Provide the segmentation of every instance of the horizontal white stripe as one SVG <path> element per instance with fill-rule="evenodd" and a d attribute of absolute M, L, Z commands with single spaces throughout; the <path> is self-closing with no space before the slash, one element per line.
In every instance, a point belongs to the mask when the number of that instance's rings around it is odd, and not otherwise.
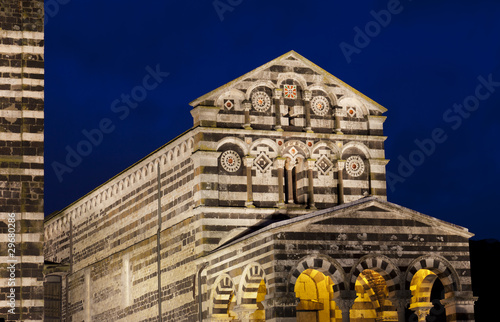
<path fill-rule="evenodd" d="M 24 90 L 20 91 L 13 91 L 1 90 L 0 93 L 0 97 L 19 97 L 19 98 L 23 97 L 36 98 L 43 99 L 44 97 L 44 92 L 42 91 L 35 91 L 37 92 L 32 91 L 28 91 Z"/>
<path fill-rule="evenodd" d="M 44 86 L 44 79 L 34 79 L 25 77 L 23 78 L 10 78 L 0 77 L 0 84 L 22 85 L 24 84 L 25 85 Z"/>
<path fill-rule="evenodd" d="M 43 40 L 44 38 L 44 34 L 43 32 L 23 31 L 1 30 L 0 31 L 0 36 L 4 38 L 26 39 L 34 39 Z"/>
<path fill-rule="evenodd" d="M 0 68 L 0 72 L 5 73 L 15 73 L 19 74 L 23 73 L 34 74 L 44 74 L 44 69 L 42 68 L 33 68 L 25 67 L 21 68 L 19 67 L 15 67 L 1 66 Z"/>
<path fill-rule="evenodd" d="M 18 260 L 17 264 L 24 263 L 44 263 L 44 256 L 17 256 L 16 259 Z M 3 263 L 7 263 L 8 261 L 13 259 L 7 256 L 0 256 L 0 262 Z"/>
<path fill-rule="evenodd" d="M 42 300 L 31 300 L 23 299 L 22 302 L 22 307 L 32 307 L 30 308 L 37 307 L 42 307 L 43 309 L 44 301 Z M 9 302 L 10 301 L 0 301 L 0 307 L 9 307 L 10 309 Z M 19 308 L 21 307 L 19 299 L 17 300 L 16 301 L 16 305 L 15 312 L 18 312 Z M 28 321 L 23 319 L 22 321 L 27 322 L 25 321 Z M 42 286 L 42 283 L 41 285 L 38 286 Z"/>
<path fill-rule="evenodd" d="M 43 285 L 43 281 L 38 281 L 37 278 L 23 277 L 24 278 L 17 277 L 16 280 L 16 286 L 41 286 Z M 0 279 L 0 287 L 8 287 L 8 280 L 7 278 L 4 278 Z"/>
<path fill-rule="evenodd" d="M 33 46 L 25 45 L 21 46 L 17 45 L 0 45 L 0 53 L 9 54 L 17 54 L 26 53 L 39 54 L 43 54 L 44 52 L 44 47 L 42 46 Z"/>
<path fill-rule="evenodd" d="M 16 133 L 4 132 L 1 139 L 4 141 L 44 141 L 44 134 L 42 133 Z"/>
<path fill-rule="evenodd" d="M 2 109 L 4 110 L 0 110 L 0 117 L 11 118 L 44 118 L 44 111 L 17 110 L 8 110 Z"/>
<path fill-rule="evenodd" d="M 17 234 L 16 232 L 15 237 L 16 243 L 27 242 L 41 242 L 43 241 L 41 233 L 37 233 Z M 9 237 L 7 233 L 2 233 L 4 234 L 0 234 L 0 242 L 9 242 Z"/>
<path fill-rule="evenodd" d="M 7 168 L 0 168 L 0 174 L 5 175 L 21 175 L 40 176 L 44 176 L 44 169 L 25 169 Z"/>

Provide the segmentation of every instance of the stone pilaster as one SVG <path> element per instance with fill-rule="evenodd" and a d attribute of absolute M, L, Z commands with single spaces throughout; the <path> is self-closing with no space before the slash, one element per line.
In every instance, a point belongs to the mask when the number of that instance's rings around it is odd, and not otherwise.
<path fill-rule="evenodd" d="M 243 159 L 244 165 L 246 167 L 247 187 L 247 201 L 245 202 L 245 206 L 251 208 L 255 207 L 253 204 L 253 192 L 252 185 L 253 187 L 252 178 L 252 168 L 255 157 L 247 156 Z"/>
<path fill-rule="evenodd" d="M 281 121 L 281 108 L 283 96 L 282 89 L 274 89 L 273 96 L 273 101 L 275 112 L 275 127 L 274 125 L 275 130 L 279 131 L 283 131 Z"/>
<path fill-rule="evenodd" d="M 311 133 L 313 132 L 311 126 L 311 110 L 310 101 L 312 97 L 312 92 L 308 90 L 307 90 L 305 91 L 304 92 L 303 98 L 304 100 L 304 107 L 305 111 L 306 123 L 305 131 L 309 133 Z"/>
<path fill-rule="evenodd" d="M 308 205 L 309 209 L 316 209 L 314 198 L 314 192 L 313 175 L 313 171 L 315 166 L 316 160 L 317 159 L 309 159 L 306 161 L 307 165 L 308 185 Z"/>
<path fill-rule="evenodd" d="M 284 198 L 284 170 L 286 159 L 287 158 L 277 157 L 275 161 L 275 167 L 277 168 L 278 176 L 278 200 L 277 207 L 282 209 L 285 205 Z"/>
<path fill-rule="evenodd" d="M 344 202 L 344 192 L 343 175 L 343 171 L 345 164 L 345 160 L 337 160 L 338 178 L 338 202 L 339 204 L 343 204 Z"/>

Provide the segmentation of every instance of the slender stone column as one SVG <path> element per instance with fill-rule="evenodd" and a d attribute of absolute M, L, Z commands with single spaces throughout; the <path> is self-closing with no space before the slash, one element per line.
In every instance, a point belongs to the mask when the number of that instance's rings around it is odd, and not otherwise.
<path fill-rule="evenodd" d="M 345 160 L 337 160 L 338 176 L 338 204 L 343 204 L 344 202 L 344 192 L 343 175 L 343 171 L 345 164 Z"/>
<path fill-rule="evenodd" d="M 343 134 L 343 132 L 341 130 L 340 119 L 343 115 L 343 110 L 341 107 L 338 107 L 334 108 L 334 130 L 336 133 L 337 134 Z"/>
<path fill-rule="evenodd" d="M 282 89 L 276 88 L 273 93 L 273 100 L 275 108 L 275 130 L 280 131 L 284 131 L 282 130 L 281 121 L 281 109 L 282 93 Z"/>
<path fill-rule="evenodd" d="M 293 173 L 293 169 L 296 165 L 296 161 L 291 159 L 287 159 L 287 161 L 285 165 L 287 172 L 287 182 L 288 180 L 287 190 L 288 198 L 287 203 L 290 204 L 294 204 L 294 190 Z"/>
<path fill-rule="evenodd" d="M 306 132 L 312 133 L 311 120 L 311 110 L 310 101 L 312 97 L 312 92 L 308 90 L 305 90 L 303 94 L 305 114 L 306 122 L 306 126 L 305 128 Z"/>
<path fill-rule="evenodd" d="M 252 129 L 251 124 L 250 116 L 251 102 L 245 101 L 244 103 L 243 101 L 243 105 L 245 116 L 245 120 L 243 126 L 244 129 L 250 130 Z"/>
<path fill-rule="evenodd" d="M 342 322 L 350 322 L 350 310 L 356 298 L 356 292 L 354 291 L 341 291 L 341 294 L 339 298 L 335 299 L 337 306 L 341 309 L 342 313 Z"/>
<path fill-rule="evenodd" d="M 398 321 L 405 321 L 406 308 L 407 308 L 410 303 L 411 296 L 411 292 L 409 291 L 398 291 L 397 298 L 389 298 L 392 304 L 396 307 L 398 315 Z"/>
<path fill-rule="evenodd" d="M 247 201 L 245 202 L 245 206 L 250 208 L 254 208 L 255 207 L 253 203 L 253 192 L 252 185 L 253 187 L 252 178 L 252 169 L 253 163 L 255 158 L 251 156 L 247 156 L 243 159 L 244 163 L 245 168 L 246 166 L 247 182 Z"/>
<path fill-rule="evenodd" d="M 275 161 L 275 165 L 278 171 L 278 200 L 277 207 L 282 209 L 285 205 L 284 200 L 284 190 L 283 192 L 284 184 L 284 170 L 286 159 L 287 158 L 277 157 Z"/>
<path fill-rule="evenodd" d="M 314 196 L 314 195 L 313 172 L 316 160 L 317 159 L 307 159 L 307 163 L 308 183 L 308 208 L 311 209 L 316 209 L 315 205 Z"/>

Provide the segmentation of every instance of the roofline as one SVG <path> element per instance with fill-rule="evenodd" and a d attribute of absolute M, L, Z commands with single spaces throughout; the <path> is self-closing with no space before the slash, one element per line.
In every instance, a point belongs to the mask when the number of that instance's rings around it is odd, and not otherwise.
<path fill-rule="evenodd" d="M 229 87 L 259 69 L 264 69 L 268 66 L 273 64 L 276 61 L 284 57 L 289 55 L 293 55 L 300 60 L 306 64 L 310 64 L 323 74 L 334 78 L 338 81 L 344 86 L 356 93 L 366 100 L 377 106 L 383 113 L 388 110 L 383 106 L 367 96 L 344 82 L 337 77 L 327 71 L 293 50 L 292 50 L 274 59 L 263 65 L 259 66 L 237 78 L 207 93 L 190 102 L 189 105 L 195 107 L 209 96 L 227 87 Z"/>
<path fill-rule="evenodd" d="M 156 153 L 170 144 L 177 140 L 183 136 L 187 135 L 187 134 L 192 131 L 197 127 L 192 127 L 179 135 L 170 140 L 166 143 L 159 147 L 142 158 L 118 173 L 101 184 L 79 198 L 60 210 L 53 212 L 44 218 L 44 223 L 45 223 L 55 218 L 60 214 L 80 201 L 86 197 L 97 191 L 99 189 L 107 184 L 111 181 L 132 168 L 142 162 Z"/>
<path fill-rule="evenodd" d="M 207 254 L 208 255 L 212 254 L 220 250 L 233 245 L 262 233 L 281 227 L 294 224 L 303 221 L 326 214 L 365 204 L 367 203 L 376 202 L 385 205 L 389 207 L 398 209 L 402 211 L 413 213 L 414 215 L 422 217 L 428 220 L 436 221 L 445 225 L 456 233 L 468 238 L 474 237 L 474 234 L 469 232 L 467 228 L 456 225 L 431 216 L 423 214 L 414 210 L 380 199 L 375 196 L 369 196 L 354 201 L 329 208 L 315 211 L 301 216 L 273 223 L 249 234 L 236 239 L 229 243 L 216 248 Z"/>

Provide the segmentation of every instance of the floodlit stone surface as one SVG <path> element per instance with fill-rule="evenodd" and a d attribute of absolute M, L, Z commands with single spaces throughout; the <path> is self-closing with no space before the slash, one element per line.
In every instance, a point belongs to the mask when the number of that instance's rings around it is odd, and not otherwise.
<path fill-rule="evenodd" d="M 471 289 L 468 240 L 472 235 L 465 229 L 387 202 L 383 125 L 386 109 L 296 53 L 292 51 L 191 102 L 194 127 L 146 157 L 45 221 L 45 259 L 55 263 L 54 274 L 61 276 L 61 310 L 63 318 L 81 321 L 157 321 L 160 310 L 162 321 L 265 321 L 347 321 L 349 314 L 358 321 L 403 320 L 409 307 L 422 316 L 437 278 L 442 284 L 442 300 L 449 321 L 473 321 L 473 299 Z"/>

